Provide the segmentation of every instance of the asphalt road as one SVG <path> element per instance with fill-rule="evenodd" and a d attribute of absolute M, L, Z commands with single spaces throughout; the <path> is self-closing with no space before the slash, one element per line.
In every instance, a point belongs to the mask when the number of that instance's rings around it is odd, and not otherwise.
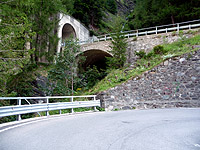
<path fill-rule="evenodd" d="M 165 109 L 143 110 L 120 111 L 116 112 L 104 112 L 62 116 L 31 123 L 3 131 L 0 130 L 0 150 L 200 150 L 200 108 L 194 109 Z"/>

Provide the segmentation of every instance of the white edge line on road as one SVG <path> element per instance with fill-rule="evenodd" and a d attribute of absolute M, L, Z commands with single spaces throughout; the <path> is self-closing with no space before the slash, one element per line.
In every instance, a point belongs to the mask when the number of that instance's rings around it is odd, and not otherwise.
<path fill-rule="evenodd" d="M 0 134 L 1 133 L 5 131 L 19 127 L 30 124 L 35 123 L 42 121 L 51 120 L 57 118 L 66 117 L 66 116 L 70 117 L 74 116 L 78 116 L 88 114 L 86 115 L 92 114 L 101 113 L 104 111 L 101 111 L 93 113 L 89 112 L 85 113 L 69 114 L 58 115 L 60 116 L 56 115 L 49 116 L 51 117 L 49 118 L 43 118 L 45 119 L 41 118 L 37 118 L 40 120 L 35 120 L 23 123 L 16 125 L 14 125 L 10 127 L 8 127 L 4 129 L 0 130 Z M 32 119 L 31 117 L 30 119 Z"/>

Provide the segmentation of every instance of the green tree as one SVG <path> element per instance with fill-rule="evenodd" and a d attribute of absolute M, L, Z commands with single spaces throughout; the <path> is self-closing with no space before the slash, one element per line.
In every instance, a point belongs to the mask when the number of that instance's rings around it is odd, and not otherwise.
<path fill-rule="evenodd" d="M 115 0 L 106 0 L 106 9 L 113 14 L 116 14 L 117 12 L 117 5 Z"/>
<path fill-rule="evenodd" d="M 56 61 L 56 62 L 53 67 L 52 70 L 50 70 L 48 77 L 51 83 L 51 93 L 49 93 L 47 94 L 54 95 L 73 95 L 74 93 L 74 89 L 76 88 L 80 81 L 80 79 L 77 73 L 78 73 L 78 62 L 79 62 L 84 58 L 81 56 L 80 55 L 77 59 L 77 56 L 80 52 L 80 46 L 79 46 L 77 41 L 73 41 L 75 40 L 71 38 L 65 41 L 65 45 L 64 49 L 62 53 L 57 54 Z"/>
<path fill-rule="evenodd" d="M 73 14 L 74 10 L 74 0 L 62 0 L 63 8 L 65 12 L 66 10 L 68 14 L 69 13 L 71 16 Z"/>
<path fill-rule="evenodd" d="M 0 41 L 1 39 L 0 48 L 0 96 L 13 96 L 12 91 L 10 94 L 8 91 L 8 81 L 11 76 L 20 72 L 24 70 L 23 69 L 24 65 L 28 64 L 30 59 L 30 55 L 33 51 L 33 50 L 29 48 L 28 43 L 32 41 L 30 37 L 34 35 L 34 33 L 31 29 L 31 23 L 28 19 L 27 14 L 23 12 L 19 9 L 21 8 L 20 3 L 17 2 L 19 1 L 9 1 L 5 0 L 1 2 L 0 3 L 0 12 L 1 10 L 0 19 Z"/>
<path fill-rule="evenodd" d="M 74 11 L 73 16 L 77 19 L 78 19 L 87 26 L 91 25 L 92 27 L 99 26 L 104 15 L 104 12 L 103 12 L 105 4 L 105 0 L 75 0 L 74 5 Z"/>
<path fill-rule="evenodd" d="M 185 0 L 181 0 L 183 1 L 177 0 L 136 0 L 136 4 L 133 12 L 129 20 L 130 28 L 135 29 L 153 26 L 159 26 L 159 25 L 175 23 L 185 21 L 197 19 L 199 19 L 200 13 L 200 1 L 194 0 L 189 0 L 191 1 Z"/>
<path fill-rule="evenodd" d="M 56 52 L 56 48 L 58 41 L 57 32 L 56 28 L 58 27 L 58 21 L 57 14 L 61 11 L 63 10 L 63 6 L 61 0 L 34 0 L 29 12 L 29 18 L 32 22 L 32 30 L 37 33 L 36 34 L 33 38 L 33 42 L 31 43 L 31 47 L 35 48 L 35 52 L 32 56 L 32 61 L 37 63 L 37 62 L 42 60 L 42 58 L 46 58 L 47 61 L 51 62 L 53 59 L 53 57 Z"/>
<path fill-rule="evenodd" d="M 125 62 L 126 62 L 126 56 L 127 42 L 122 32 L 121 33 L 122 25 L 121 20 L 118 19 L 115 24 L 114 30 L 115 32 L 115 34 L 111 34 L 112 38 L 112 46 L 110 47 L 113 49 L 109 52 L 114 55 L 112 56 L 114 57 L 107 57 L 107 62 L 109 67 L 111 68 L 115 68 L 115 69 L 123 67 Z"/>

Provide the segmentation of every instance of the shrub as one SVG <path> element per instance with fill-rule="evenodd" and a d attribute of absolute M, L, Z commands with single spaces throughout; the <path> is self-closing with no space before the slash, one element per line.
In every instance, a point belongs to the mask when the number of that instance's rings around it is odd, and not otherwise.
<path fill-rule="evenodd" d="M 166 53 L 166 51 L 162 45 L 158 45 L 153 48 L 153 53 L 156 54 L 160 54 L 161 55 Z"/>
<path fill-rule="evenodd" d="M 147 53 L 145 58 L 149 59 L 156 56 L 156 54 L 152 51 L 150 52 L 148 54 Z"/>
<path fill-rule="evenodd" d="M 138 51 L 140 52 L 135 51 L 135 55 L 139 57 L 141 60 L 141 58 L 145 58 L 146 57 L 146 53 L 143 51 Z"/>

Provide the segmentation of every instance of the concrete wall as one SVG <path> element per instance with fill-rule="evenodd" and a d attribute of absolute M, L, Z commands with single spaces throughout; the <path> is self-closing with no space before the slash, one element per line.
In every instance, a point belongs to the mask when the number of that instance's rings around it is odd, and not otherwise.
<path fill-rule="evenodd" d="M 58 32 L 58 38 L 60 38 L 60 39 L 57 50 L 58 54 L 60 51 L 61 44 L 62 34 L 62 30 L 64 25 L 66 24 L 70 24 L 74 29 L 76 34 L 76 38 L 80 40 L 80 41 L 84 41 L 89 39 L 89 30 L 85 27 L 78 21 L 74 18 L 70 16 L 62 14 L 59 14 L 59 19 L 60 19 L 59 23 Z"/>
<path fill-rule="evenodd" d="M 183 55 L 183 56 L 170 59 L 166 61 L 158 66 L 138 77 L 134 78 L 123 84 L 104 92 L 98 94 L 98 98 L 102 99 L 102 104 L 107 110 L 122 109 L 134 109 L 159 108 L 182 107 L 200 107 L 200 50 L 200 46 L 196 46 L 199 50 L 195 52 Z"/>

